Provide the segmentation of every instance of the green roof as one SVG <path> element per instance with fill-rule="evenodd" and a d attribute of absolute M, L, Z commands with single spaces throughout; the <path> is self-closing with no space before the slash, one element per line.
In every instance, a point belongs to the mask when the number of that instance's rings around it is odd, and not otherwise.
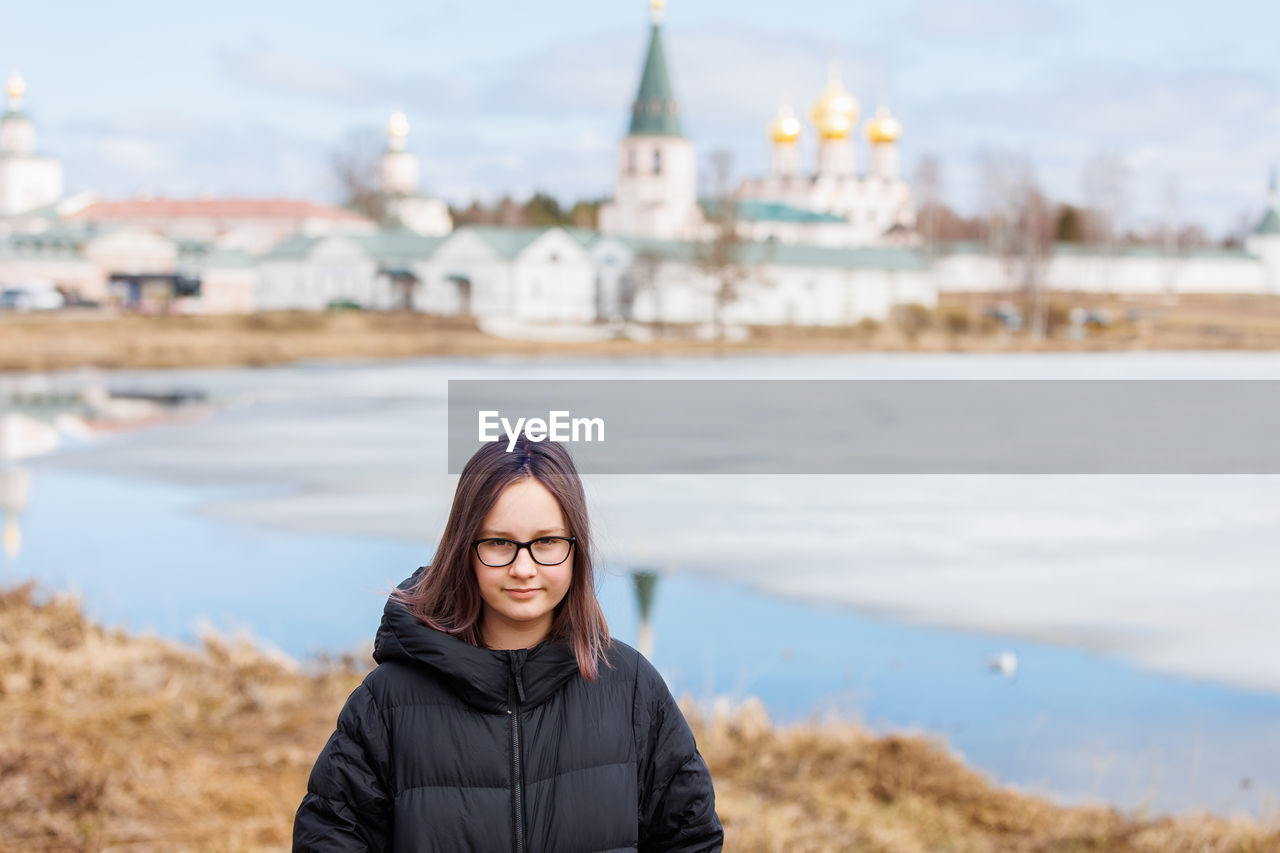
<path fill-rule="evenodd" d="M 742 220 L 755 221 L 767 221 L 808 224 L 817 223 L 848 223 L 845 218 L 832 213 L 812 211 L 784 203 L 758 200 L 736 201 L 735 217 Z M 720 206 L 720 201 L 705 200 L 699 202 L 704 211 L 710 216 L 715 216 Z"/>
<path fill-rule="evenodd" d="M 748 242 L 739 244 L 736 250 L 738 263 L 747 265 L 770 264 L 809 267 L 831 267 L 851 269 L 912 270 L 924 269 L 926 264 L 919 251 L 900 247 L 850 247 L 846 248 L 787 244 L 771 240 L 760 242 Z M 665 260 L 697 264 L 711 250 L 711 244 L 680 241 L 666 241 L 632 238 L 617 238 L 637 253 L 652 253 Z"/>
<path fill-rule="evenodd" d="M 588 228 L 570 227 L 564 227 L 561 229 L 578 242 L 584 248 L 590 248 L 600 239 L 601 235 L 599 231 L 593 230 Z"/>
<path fill-rule="evenodd" d="M 476 226 L 467 226 L 464 230 L 475 233 L 488 245 L 504 257 L 512 259 L 550 229 L 546 228 L 498 226 Z"/>
<path fill-rule="evenodd" d="M 662 40 L 660 27 L 655 23 L 652 28 L 648 51 L 637 95 L 633 105 L 629 135 L 682 136 L 678 115 L 678 106 L 668 72 Z"/>
<path fill-rule="evenodd" d="M 314 246 L 320 241 L 319 237 L 300 234 L 294 234 L 284 239 L 263 256 L 263 260 L 275 260 L 298 259 L 306 257 Z"/>
<path fill-rule="evenodd" d="M 220 247 L 212 247 L 201 260 L 200 267 L 246 267 L 253 266 L 253 260 L 248 253 L 240 249 Z"/>
<path fill-rule="evenodd" d="M 1262 235 L 1280 235 L 1280 216 L 1274 207 L 1268 209 L 1266 213 L 1254 230 L 1253 234 Z"/>
<path fill-rule="evenodd" d="M 412 230 L 401 228 L 379 230 L 375 233 L 354 238 L 373 258 L 383 264 L 427 258 L 443 240 L 443 237 L 426 236 Z"/>
<path fill-rule="evenodd" d="M 5 254 L 17 256 L 79 257 L 85 243 L 90 239 L 91 235 L 86 229 L 72 226 L 52 228 L 37 232 L 12 234 L 5 238 L 0 238 L 0 242 L 6 249 Z"/>

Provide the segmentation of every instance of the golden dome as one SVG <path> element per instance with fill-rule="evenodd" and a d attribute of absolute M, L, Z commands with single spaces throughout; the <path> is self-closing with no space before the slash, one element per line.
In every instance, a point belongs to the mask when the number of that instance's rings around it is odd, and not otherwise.
<path fill-rule="evenodd" d="M 26 82 L 18 71 L 14 70 L 9 76 L 7 84 L 7 92 L 12 108 L 17 109 L 21 102 L 26 90 Z"/>
<path fill-rule="evenodd" d="M 784 104 L 770 126 L 770 134 L 775 144 L 795 143 L 800 135 L 802 128 L 800 120 L 796 117 L 789 104 Z"/>
<path fill-rule="evenodd" d="M 897 142 L 902 132 L 902 127 L 899 121 L 893 117 L 885 107 L 881 106 L 877 111 L 875 116 L 866 123 L 866 131 L 869 141 L 873 144 L 887 144 Z"/>
<path fill-rule="evenodd" d="M 655 24 L 661 23 L 663 14 L 667 0 L 650 0 L 651 11 L 652 19 Z"/>
<path fill-rule="evenodd" d="M 814 105 L 811 115 L 820 135 L 824 139 L 845 139 L 855 126 L 859 107 L 855 98 L 846 90 L 840 77 L 838 63 L 832 63 L 826 88 Z"/>

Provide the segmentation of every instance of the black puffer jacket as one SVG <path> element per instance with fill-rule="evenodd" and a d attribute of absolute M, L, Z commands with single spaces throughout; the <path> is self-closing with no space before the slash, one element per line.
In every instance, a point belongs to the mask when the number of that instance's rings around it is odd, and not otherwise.
<path fill-rule="evenodd" d="M 317 760 L 294 824 L 294 851 L 528 851 L 532 853 L 586 853 L 590 851 L 717 851 L 724 836 L 715 811 L 713 785 L 687 724 L 657 671 L 633 649 L 615 640 L 598 679 L 589 682 L 580 677 L 572 650 L 564 642 L 545 642 L 529 650 L 497 651 L 476 647 L 422 625 L 398 603 L 388 602 L 374 647 L 377 666 L 349 698 L 338 719 L 337 728 Z"/>

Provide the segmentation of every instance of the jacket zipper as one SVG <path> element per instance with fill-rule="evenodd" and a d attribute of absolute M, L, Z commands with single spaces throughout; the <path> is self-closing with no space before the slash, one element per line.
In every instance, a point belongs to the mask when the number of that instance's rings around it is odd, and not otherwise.
<path fill-rule="evenodd" d="M 515 703 L 514 707 L 508 709 L 510 724 L 512 751 L 512 776 L 513 794 L 512 798 L 514 853 L 524 853 L 525 848 L 523 804 L 523 778 L 521 758 L 521 734 L 519 704 Z"/>

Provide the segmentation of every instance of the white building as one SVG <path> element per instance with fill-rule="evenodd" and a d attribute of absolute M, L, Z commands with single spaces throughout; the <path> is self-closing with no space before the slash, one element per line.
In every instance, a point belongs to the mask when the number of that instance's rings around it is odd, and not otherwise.
<path fill-rule="evenodd" d="M 312 236 L 373 234 L 379 229 L 376 223 L 361 215 L 340 207 L 305 200 L 221 197 L 187 199 L 147 197 L 120 200 L 95 200 L 63 218 L 66 222 L 104 230 L 127 228 L 150 230 L 176 239 L 208 242 L 224 248 L 242 250 L 251 255 L 261 255 L 287 238 L 297 234 Z"/>
<path fill-rule="evenodd" d="M 697 202 L 697 178 L 694 145 L 682 134 L 678 105 L 667 67 L 661 29 L 661 13 L 666 0 L 651 0 L 653 18 L 648 49 L 636 97 L 633 103 L 628 133 L 621 142 L 613 199 L 601 207 L 598 223 L 604 234 L 667 240 L 694 239 L 703 231 L 703 218 Z"/>
<path fill-rule="evenodd" d="M 744 182 L 726 199 L 698 201 L 694 143 L 685 136 L 664 49 L 661 16 L 665 0 L 650 0 L 654 16 L 637 92 L 619 149 L 614 197 L 600 210 L 600 232 L 558 228 L 462 227 L 454 230 L 446 205 L 419 192 L 419 160 L 408 148 L 409 123 L 402 112 L 392 113 L 377 176 L 389 223 L 381 224 L 342 208 L 297 200 L 229 199 L 90 201 L 62 199 L 61 166 L 35 154 L 34 129 L 20 110 L 24 89 L 17 75 L 10 82 L 10 108 L 0 125 L 0 272 L 0 285 L 30 281 L 51 282 L 68 294 L 148 310 L 227 312 L 279 309 L 323 310 L 335 304 L 474 316 L 483 322 L 559 326 L 628 322 L 832 325 L 887 318 L 901 304 L 937 305 L 939 292 L 1009 293 L 1027 281 L 1025 263 L 978 245 L 954 244 L 928 256 L 917 248 L 912 193 L 898 171 L 900 123 L 883 108 L 865 124 L 865 170 L 856 144 L 859 106 L 834 69 L 811 114 L 817 137 L 816 158 L 810 170 L 800 163 L 801 119 L 785 107 L 770 128 L 774 152 L 770 174 Z M 1280 216 L 1273 182 L 1269 208 L 1243 249 L 1169 252 L 1153 247 L 1097 249 L 1062 243 L 1037 263 L 1036 278 L 1049 290 L 1110 293 L 1280 293 Z"/>
<path fill-rule="evenodd" d="M 836 324 L 888 316 L 894 305 L 908 303 L 937 304 L 936 286 L 918 252 L 887 246 L 893 235 L 915 224 L 910 191 L 898 174 L 897 140 L 902 127 L 883 111 L 867 125 L 872 152 L 870 172 L 857 175 L 851 134 L 856 127 L 858 104 L 843 86 L 836 68 L 812 113 L 820 138 L 815 171 L 803 174 L 797 156 L 800 122 L 788 109 L 773 123 L 773 173 L 741 185 L 730 200 L 697 201 L 694 147 L 681 131 L 678 106 L 663 48 L 661 18 L 664 0 L 651 0 L 654 12 L 649 43 L 627 134 L 621 142 L 615 193 L 599 214 L 603 239 L 591 250 L 597 263 L 598 307 L 601 318 L 687 323 Z"/>
<path fill-rule="evenodd" d="M 388 137 L 387 146 L 380 159 L 378 172 L 380 189 L 384 197 L 388 223 L 427 236 L 441 236 L 449 233 L 453 226 L 447 205 L 441 200 L 422 195 L 419 191 L 420 170 L 418 157 L 408 150 L 409 123 L 405 114 L 398 110 L 391 114 L 387 130 Z"/>
<path fill-rule="evenodd" d="M 752 204 L 741 204 L 739 218 L 748 224 L 753 240 L 772 235 L 785 242 L 800 242 L 831 246 L 877 245 L 893 239 L 891 235 L 914 227 L 915 213 L 910 188 L 900 176 L 898 141 L 902 131 L 901 124 L 883 106 L 864 126 L 870 154 L 866 172 L 858 173 L 853 137 L 857 124 L 859 103 L 844 87 L 837 65 L 833 64 L 826 89 L 814 105 L 811 115 L 818 138 L 816 164 L 812 171 L 802 171 L 798 149 L 804 127 L 788 105 L 784 105 L 769 130 L 773 148 L 771 174 L 742 183 L 735 198 Z M 758 216 L 757 209 L 773 214 Z"/>
<path fill-rule="evenodd" d="M 598 236 L 591 232 L 553 228 L 514 228 L 487 226 L 461 227 L 441 242 L 424 265 L 421 305 L 424 310 L 445 314 L 468 314 L 483 318 L 562 324 L 584 324 L 598 320 L 596 269 L 587 247 Z"/>
<path fill-rule="evenodd" d="M 56 204 L 62 197 L 64 189 L 63 167 L 57 159 L 38 154 L 35 124 L 24 111 L 26 83 L 16 70 L 9 78 L 7 87 L 8 109 L 0 119 L 0 218 L 22 215 Z"/>

